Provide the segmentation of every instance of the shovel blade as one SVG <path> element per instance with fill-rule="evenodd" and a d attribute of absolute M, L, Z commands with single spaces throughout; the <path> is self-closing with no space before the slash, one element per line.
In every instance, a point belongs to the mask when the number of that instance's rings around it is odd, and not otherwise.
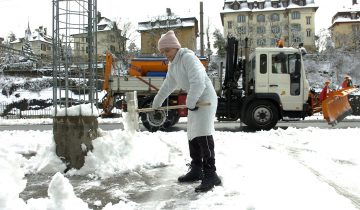
<path fill-rule="evenodd" d="M 327 120 L 328 124 L 333 125 L 333 126 L 344 119 L 346 117 L 352 114 L 352 109 L 349 102 L 348 97 L 349 94 L 357 90 L 356 88 L 350 87 L 346 88 L 332 92 L 329 95 L 322 103 L 322 110 L 324 118 Z"/>

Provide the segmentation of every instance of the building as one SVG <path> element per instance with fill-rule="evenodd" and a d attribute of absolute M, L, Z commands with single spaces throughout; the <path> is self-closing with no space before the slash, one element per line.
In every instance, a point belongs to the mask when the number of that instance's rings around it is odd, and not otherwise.
<path fill-rule="evenodd" d="M 284 40 L 286 46 L 291 46 L 296 47 L 301 43 L 310 51 L 315 51 L 315 14 L 318 8 L 318 7 L 313 0 L 225 0 L 223 9 L 220 14 L 223 26 L 224 26 L 224 36 L 234 36 L 243 41 L 245 37 L 249 37 L 249 44 L 250 48 L 276 46 L 276 41 L 280 39 Z"/>
<path fill-rule="evenodd" d="M 29 43 L 32 51 L 35 55 L 38 55 L 45 58 L 51 58 L 52 56 L 52 39 L 47 33 L 47 28 L 41 26 L 38 28 L 33 32 L 31 32 L 29 24 L 28 23 L 28 27 L 25 31 L 25 36 L 21 38 L 19 38 L 11 42 L 10 43 L 10 47 L 17 50 L 24 50 L 24 46 L 26 46 L 28 42 Z"/>
<path fill-rule="evenodd" d="M 340 10 L 333 16 L 332 20 L 332 24 L 329 29 L 330 29 L 334 43 L 336 48 L 343 48 L 349 50 L 354 50 L 352 49 L 359 50 L 360 48 L 360 5 L 357 0 L 353 0 L 353 5 L 349 8 Z"/>
<path fill-rule="evenodd" d="M 168 7 L 167 11 L 167 15 L 153 18 L 153 20 L 138 23 L 138 31 L 141 35 L 141 55 L 148 55 L 159 54 L 159 50 L 157 48 L 157 44 L 162 34 L 166 33 L 169 30 L 173 30 L 175 33 L 182 47 L 190 49 L 196 52 L 197 48 L 198 27 L 198 20 L 194 17 L 186 17 L 180 18 L 171 13 L 171 11 Z"/>
<path fill-rule="evenodd" d="M 98 58 L 103 58 L 107 49 L 112 53 L 116 55 L 123 53 L 126 49 L 126 38 L 121 35 L 121 30 L 117 28 L 116 22 L 114 22 L 105 17 L 100 17 L 98 20 L 96 36 L 97 40 L 97 54 Z M 75 46 L 73 46 L 73 50 L 74 56 L 84 57 L 87 57 L 88 53 L 87 45 L 88 37 L 88 33 L 80 33 L 78 34 L 74 34 L 70 35 L 75 39 L 73 41 Z"/>

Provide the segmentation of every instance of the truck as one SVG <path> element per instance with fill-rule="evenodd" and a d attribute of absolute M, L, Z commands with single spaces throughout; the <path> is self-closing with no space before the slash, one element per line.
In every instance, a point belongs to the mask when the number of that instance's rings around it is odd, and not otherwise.
<path fill-rule="evenodd" d="M 274 128 L 279 120 L 287 119 L 287 120 L 303 118 L 323 111 L 324 117 L 332 126 L 351 113 L 351 108 L 346 96 L 357 89 L 349 88 L 345 90 L 340 90 L 333 94 L 321 104 L 318 99 L 317 94 L 310 88 L 303 62 L 303 54 L 300 48 L 287 47 L 255 48 L 251 53 L 245 38 L 244 56 L 239 56 L 239 40 L 233 37 L 227 38 L 225 73 L 220 66 L 220 75 L 210 77 L 218 96 L 218 105 L 216 115 L 218 121 L 240 121 L 253 130 L 268 130 Z M 124 111 L 126 111 L 126 103 L 125 94 L 129 91 L 136 91 L 138 98 L 138 108 L 144 108 L 151 107 L 152 101 L 165 78 L 166 74 L 159 76 L 159 72 L 148 75 L 140 75 L 140 73 L 125 75 L 106 74 L 110 69 L 105 69 L 105 81 L 107 93 L 104 99 L 103 116 L 107 116 L 115 104 Z M 173 110 L 158 110 L 153 112 L 139 113 L 140 119 L 144 127 L 152 132 L 159 130 L 166 131 L 177 123 L 181 117 L 187 117 L 187 109 L 175 109 Z M 180 89 L 173 92 L 163 104 L 169 106 L 185 104 L 186 100 L 186 92 Z M 144 71 L 151 72 L 146 59 L 138 60 L 130 68 L 135 69 L 139 72 Z M 162 72 L 167 69 L 165 59 L 157 59 L 159 64 L 155 64 L 151 59 L 152 65 L 158 66 L 154 70 Z M 106 64 L 112 63 L 110 57 Z M 331 110 L 334 106 L 338 110 Z"/>

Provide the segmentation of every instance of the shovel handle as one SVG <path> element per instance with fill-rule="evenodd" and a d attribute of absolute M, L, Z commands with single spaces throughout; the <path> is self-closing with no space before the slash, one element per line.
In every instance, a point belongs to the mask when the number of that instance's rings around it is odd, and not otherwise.
<path fill-rule="evenodd" d="M 146 108 L 138 109 L 135 111 L 140 112 L 152 112 L 158 110 L 167 110 L 172 109 L 187 108 L 187 106 L 185 105 L 175 105 L 171 106 L 167 106 L 156 108 L 157 109 L 151 108 Z M 200 102 L 196 104 L 196 107 L 210 106 L 212 104 L 209 102 Z"/>

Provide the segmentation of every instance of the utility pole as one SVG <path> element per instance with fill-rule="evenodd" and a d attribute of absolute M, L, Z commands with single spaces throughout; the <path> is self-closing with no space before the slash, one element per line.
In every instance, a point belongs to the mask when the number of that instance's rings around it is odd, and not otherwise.
<path fill-rule="evenodd" d="M 204 39 L 203 24 L 203 3 L 204 2 L 200 1 L 200 54 L 203 58 L 204 54 Z"/>

